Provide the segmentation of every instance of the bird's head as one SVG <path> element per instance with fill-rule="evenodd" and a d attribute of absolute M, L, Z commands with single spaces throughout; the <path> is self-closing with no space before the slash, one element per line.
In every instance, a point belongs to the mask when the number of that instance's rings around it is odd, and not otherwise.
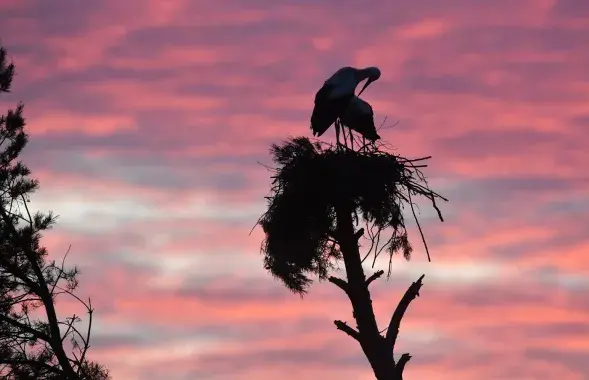
<path fill-rule="evenodd" d="M 359 95 L 373 82 L 379 79 L 381 75 L 381 74 L 380 70 L 376 67 L 367 67 L 369 68 L 365 68 L 358 71 L 358 78 L 359 82 L 365 79 L 368 79 L 361 90 L 358 94 Z"/>

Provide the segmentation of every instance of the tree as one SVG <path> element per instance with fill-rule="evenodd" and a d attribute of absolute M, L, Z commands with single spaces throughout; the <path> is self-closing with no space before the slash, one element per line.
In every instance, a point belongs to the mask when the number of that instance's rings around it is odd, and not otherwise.
<path fill-rule="evenodd" d="M 345 147 L 336 148 L 301 137 L 286 140 L 280 145 L 273 144 L 271 150 L 276 168 L 267 212 L 258 221 L 266 234 L 262 246 L 265 268 L 293 292 L 303 296 L 313 282 L 308 275 L 313 274 L 338 286 L 347 296 L 352 306 L 356 327 L 352 327 L 340 320 L 334 321 L 335 326 L 359 343 L 378 380 L 401 380 L 404 367 L 411 356 L 405 353 L 395 362 L 393 354 L 401 320 L 411 301 L 418 296 L 422 283 L 423 275 L 409 287 L 390 319 L 385 335 L 381 335 L 373 311 L 369 285 L 385 273 L 381 270 L 366 278 L 362 264 L 369 256 L 373 255 L 373 264 L 384 250 L 389 254 L 389 277 L 393 253 L 401 252 L 408 261 L 412 253 L 403 216 L 404 205 L 410 206 L 425 244 L 415 212 L 412 197 L 418 194 L 429 198 L 442 221 L 442 216 L 436 204 L 436 199 L 446 199 L 429 189 L 420 168 L 427 166 L 417 163 L 430 157 L 412 160 L 388 153 L 383 145 L 366 145 L 356 150 Z M 329 275 L 330 270 L 341 259 L 344 263 L 347 280 Z M 360 240 L 366 233 L 370 248 L 361 257 Z M 388 233 L 390 238 L 381 240 Z"/>
<path fill-rule="evenodd" d="M 31 194 L 39 188 L 38 181 L 30 177 L 31 170 L 17 159 L 29 140 L 24 128 L 23 103 L 0 117 L 0 378 L 10 380 L 30 380 L 34 379 L 49 380 L 105 380 L 109 378 L 108 371 L 100 365 L 89 360 L 86 355 L 89 348 L 93 309 L 89 299 L 86 303 L 73 293 L 78 285 L 76 268 L 68 269 L 47 259 L 47 251 L 40 242 L 42 232 L 52 227 L 57 217 L 51 213 L 30 212 L 28 205 Z M 58 297 L 65 295 L 74 297 L 86 307 L 89 317 L 88 331 L 81 332 L 78 327 L 81 320 L 76 314 L 64 320 L 58 319 L 55 304 Z M 7 51 L 0 46 L 0 93 L 10 92 L 15 66 L 7 61 Z M 34 310 L 45 317 L 34 317 Z M 69 341 L 71 348 L 65 348 Z"/>

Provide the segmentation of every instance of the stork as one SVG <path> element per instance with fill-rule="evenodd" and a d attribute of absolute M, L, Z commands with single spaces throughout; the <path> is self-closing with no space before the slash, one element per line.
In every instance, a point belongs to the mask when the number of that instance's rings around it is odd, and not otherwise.
<path fill-rule="evenodd" d="M 313 135 L 319 137 L 337 120 L 346 108 L 349 102 L 355 95 L 355 90 L 359 83 L 367 79 L 365 84 L 358 95 L 359 95 L 373 82 L 380 78 L 381 72 L 377 67 L 370 67 L 362 69 L 358 69 L 353 67 L 343 67 L 330 77 L 316 94 L 315 99 L 315 104 L 311 118 L 311 128 Z M 339 126 L 336 122 L 336 139 L 339 144 Z"/>
<path fill-rule="evenodd" d="M 340 121 L 342 125 L 359 133 L 363 138 L 373 142 L 381 138 L 378 134 L 374 122 L 374 113 L 370 104 L 357 96 L 355 96 L 348 102 L 349 103 L 340 117 Z M 352 133 L 350 131 L 350 136 L 352 147 L 353 147 Z"/>

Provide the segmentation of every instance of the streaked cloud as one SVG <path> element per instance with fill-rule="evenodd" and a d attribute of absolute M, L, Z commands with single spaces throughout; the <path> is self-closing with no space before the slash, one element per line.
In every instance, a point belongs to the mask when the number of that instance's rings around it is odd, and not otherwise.
<path fill-rule="evenodd" d="M 71 243 L 70 263 L 81 266 L 81 295 L 92 297 L 97 310 L 92 358 L 107 364 L 115 379 L 237 379 L 304 378 L 373 379 L 369 366 L 356 343 L 333 327 L 333 319 L 351 320 L 351 310 L 343 294 L 329 283 L 317 283 L 304 300 L 292 295 L 263 270 L 259 248 L 263 236 L 259 229 L 249 232 L 264 208 L 270 180 L 268 145 L 293 135 L 307 135 L 314 93 L 325 78 L 342 65 L 379 66 L 384 74 L 365 95 L 375 108 L 377 123 L 387 118 L 381 135 L 406 156 L 434 156 L 426 170 L 433 187 L 452 200 L 441 206 L 447 221 L 439 224 L 426 201 L 419 202 L 433 261 L 428 264 L 415 225 L 409 227 L 416 251 L 410 263 L 394 256 L 392 279 L 375 284 L 373 298 L 380 325 L 384 324 L 408 285 L 426 272 L 425 286 L 404 320 L 398 349 L 413 353 L 405 377 L 413 379 L 584 379 L 589 341 L 587 304 L 589 240 L 586 235 L 589 179 L 583 163 L 588 162 L 589 86 L 587 39 L 589 8 L 580 1 L 540 0 L 479 2 L 467 0 L 365 3 L 358 1 L 216 1 L 214 7 L 202 1 L 73 1 L 0 1 L 0 37 L 18 67 L 12 94 L 1 97 L 2 110 L 23 99 L 32 142 L 23 157 L 43 185 L 33 200 L 34 207 L 61 215 L 57 228 L 47 233 L 44 240 L 54 258 L 62 258 Z M 64 298 L 58 306 L 61 314 L 80 310 Z M 370 271 L 388 267 L 388 259 L 382 257 Z"/>

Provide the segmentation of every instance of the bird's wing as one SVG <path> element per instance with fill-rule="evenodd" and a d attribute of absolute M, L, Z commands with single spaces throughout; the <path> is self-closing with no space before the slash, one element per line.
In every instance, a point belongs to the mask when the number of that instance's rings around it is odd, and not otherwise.
<path fill-rule="evenodd" d="M 357 96 L 354 96 L 350 101 L 348 104 L 347 109 L 348 110 L 355 113 L 369 114 L 373 114 L 373 110 L 370 104 Z"/>
<path fill-rule="evenodd" d="M 315 104 L 320 103 L 323 101 L 328 99 L 334 87 L 333 85 L 329 84 L 326 82 L 318 91 L 316 94 L 315 99 Z"/>
<path fill-rule="evenodd" d="M 355 79 L 355 75 L 356 69 L 348 66 L 349 67 L 345 67 L 341 68 L 333 74 L 330 78 L 325 81 L 325 84 L 333 85 L 337 85 L 342 83 L 348 80 L 353 80 Z"/>

